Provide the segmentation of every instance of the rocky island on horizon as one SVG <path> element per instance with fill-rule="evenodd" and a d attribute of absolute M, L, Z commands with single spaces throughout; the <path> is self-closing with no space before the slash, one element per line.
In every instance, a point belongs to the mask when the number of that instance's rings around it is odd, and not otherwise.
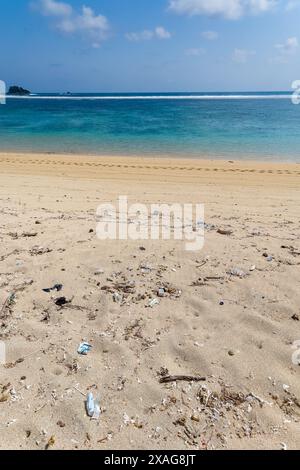
<path fill-rule="evenodd" d="M 7 95 L 23 96 L 27 96 L 31 94 L 32 93 L 28 90 L 18 86 L 10 86 L 9 90 L 8 91 Z"/>

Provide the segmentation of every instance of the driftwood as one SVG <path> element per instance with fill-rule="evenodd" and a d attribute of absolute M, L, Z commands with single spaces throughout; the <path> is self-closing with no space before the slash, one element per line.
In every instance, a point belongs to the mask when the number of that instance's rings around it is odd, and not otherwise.
<path fill-rule="evenodd" d="M 206 381 L 206 379 L 205 377 L 195 376 L 189 376 L 183 375 L 171 376 L 167 375 L 160 378 L 160 383 L 169 383 L 179 381 L 186 381 L 190 382 L 194 381 L 195 382 Z"/>
<path fill-rule="evenodd" d="M 229 236 L 233 234 L 233 231 L 228 229 L 229 230 L 222 229 L 218 229 L 217 233 L 223 235 Z"/>
<path fill-rule="evenodd" d="M 192 284 L 193 287 L 200 287 L 205 286 L 207 282 L 212 281 L 220 281 L 224 280 L 224 277 L 218 276 L 207 276 L 209 277 L 199 278 L 196 282 L 195 280 Z"/>
<path fill-rule="evenodd" d="M 16 249 L 17 250 L 14 250 L 11 252 L 1 256 L 0 259 L 1 262 L 4 261 L 4 260 L 12 255 L 17 254 L 18 254 L 22 251 L 20 251 Z"/>

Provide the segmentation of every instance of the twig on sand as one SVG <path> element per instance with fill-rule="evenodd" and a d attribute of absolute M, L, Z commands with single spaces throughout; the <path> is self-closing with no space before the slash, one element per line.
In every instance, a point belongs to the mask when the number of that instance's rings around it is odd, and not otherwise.
<path fill-rule="evenodd" d="M 86 397 L 86 393 L 85 395 L 80 389 L 75 386 L 73 388 L 83 396 Z"/>
<path fill-rule="evenodd" d="M 206 377 L 194 376 L 179 375 L 175 376 L 171 376 L 167 375 L 160 378 L 160 383 L 169 383 L 179 381 L 186 381 L 190 382 L 194 381 L 195 382 L 206 381 Z"/>
<path fill-rule="evenodd" d="M 0 319 L 4 313 L 6 309 L 14 300 L 15 292 L 13 292 L 8 295 L 5 301 L 0 310 Z"/>
<path fill-rule="evenodd" d="M 47 406 L 47 402 L 45 403 L 35 410 L 34 409 L 34 413 L 37 413 Z"/>
<path fill-rule="evenodd" d="M 1 262 L 5 260 L 7 258 L 11 256 L 12 255 L 21 253 L 20 252 L 20 251 L 16 249 L 17 250 L 14 250 L 11 252 L 1 256 L 0 259 Z"/>

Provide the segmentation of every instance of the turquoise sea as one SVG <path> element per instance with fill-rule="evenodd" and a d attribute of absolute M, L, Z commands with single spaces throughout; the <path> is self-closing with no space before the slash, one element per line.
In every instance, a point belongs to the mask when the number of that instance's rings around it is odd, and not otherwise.
<path fill-rule="evenodd" d="M 0 151 L 24 151 L 111 155 L 137 155 L 186 156 L 190 158 L 237 158 L 300 162 L 300 106 L 292 104 L 290 93 L 284 92 L 270 93 L 176 93 L 148 94 L 93 94 L 51 95 L 39 94 L 24 98 L 7 98 L 6 105 L 0 105 Z"/>

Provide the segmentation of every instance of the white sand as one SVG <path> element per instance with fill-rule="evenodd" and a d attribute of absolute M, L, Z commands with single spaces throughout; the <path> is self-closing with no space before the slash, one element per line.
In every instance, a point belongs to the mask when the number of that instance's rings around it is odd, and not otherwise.
<path fill-rule="evenodd" d="M 49 441 L 53 449 L 260 449 L 299 448 L 300 389 L 299 380 L 300 367 L 292 364 L 293 343 L 300 339 L 300 322 L 291 318 L 300 314 L 299 165 L 177 160 L 134 159 L 2 154 L 0 158 L 0 201 L 1 223 L 0 278 L 0 339 L 7 344 L 7 364 L 0 369 L 0 449 L 44 449 Z M 207 230 L 205 248 L 200 252 L 185 252 L 183 241 L 101 242 L 90 230 L 96 228 L 95 208 L 102 202 L 113 201 L 126 194 L 131 202 L 205 203 Z M 123 279 L 136 282 L 136 292 L 128 297 L 122 306 L 113 302 L 112 293 L 101 289 Z M 183 291 L 180 299 L 164 298 L 152 309 L 144 307 L 164 281 Z M 91 421 L 85 413 L 84 396 L 89 390 L 100 397 L 103 412 L 99 421 Z M 169 385 L 159 384 L 161 368 L 170 374 L 201 375 L 208 379 L 202 383 L 177 382 Z M 77 355 L 78 344 L 84 339 L 92 344 L 92 351 L 86 357 Z M 53 302 L 59 295 L 73 300 L 67 308 L 59 309 Z M 62 292 L 45 293 L 41 290 L 58 282 L 64 285 Z M 248 275 L 242 279 L 228 275 L 228 270 L 239 267 Z M 221 277 L 198 286 L 192 285 L 198 278 Z M 139 268 L 145 262 L 154 269 L 145 275 Z M 229 228 L 233 233 L 229 236 L 217 234 L 218 228 Z M 16 301 L 5 307 L 5 301 L 14 291 Z M 51 250 L 42 254 L 33 254 L 36 246 Z M 263 253 L 274 257 L 269 263 Z M 35 237 L 22 236 L 29 233 L 38 233 Z M 100 268 L 105 273 L 95 275 Z"/>

